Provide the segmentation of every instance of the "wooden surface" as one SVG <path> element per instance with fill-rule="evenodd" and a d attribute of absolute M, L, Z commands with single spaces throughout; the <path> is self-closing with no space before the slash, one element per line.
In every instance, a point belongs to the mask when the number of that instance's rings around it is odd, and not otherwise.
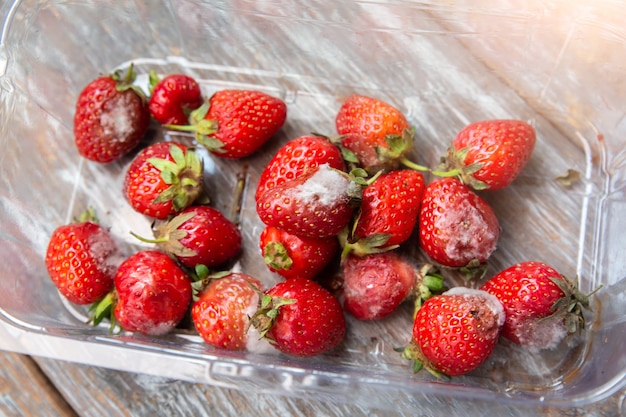
<path fill-rule="evenodd" d="M 406 415 L 387 410 L 366 409 L 352 404 L 342 404 L 259 394 L 171 380 L 144 375 L 140 375 L 48 359 L 30 357 L 13 353 L 0 352 L 0 357 L 3 365 L 0 369 L 0 416 L 20 417 L 89 416 L 153 416 L 298 416 L 302 417 L 345 416 L 392 417 Z M 496 404 L 483 404 L 468 400 L 465 407 L 460 403 L 450 404 L 453 409 L 464 409 L 464 415 L 522 416 L 612 417 L 626 415 L 622 403 L 626 394 L 623 390 L 606 400 L 586 407 L 562 409 L 552 407 L 534 408 Z M 444 415 L 452 415 L 443 403 L 436 409 L 427 408 L 416 410 L 413 416 L 426 417 Z"/>

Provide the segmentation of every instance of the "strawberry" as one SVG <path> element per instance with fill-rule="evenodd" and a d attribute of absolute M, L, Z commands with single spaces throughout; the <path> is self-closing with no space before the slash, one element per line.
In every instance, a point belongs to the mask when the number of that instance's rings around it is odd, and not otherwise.
<path fill-rule="evenodd" d="M 351 242 L 344 247 L 344 251 L 352 251 L 357 254 L 363 254 L 396 247 L 406 241 L 413 232 L 418 218 L 422 196 L 424 189 L 424 176 L 419 172 L 407 169 L 401 169 L 382 174 L 363 189 L 359 213 L 352 233 Z"/>
<path fill-rule="evenodd" d="M 183 125 L 188 123 L 189 113 L 202 105 L 203 100 L 199 84 L 194 78 L 184 74 L 170 74 L 161 79 L 159 79 L 155 72 L 151 70 L 150 75 L 151 95 L 148 105 L 151 116 L 159 123 L 165 125 Z"/>
<path fill-rule="evenodd" d="M 502 333 L 505 338 L 532 350 L 555 348 L 567 335 L 580 331 L 584 326 L 583 308 L 589 308 L 589 296 L 579 292 L 576 284 L 572 282 L 550 266 L 542 262 L 526 261 L 511 266 L 498 273 L 483 284 L 481 289 L 490 293 L 499 299 L 503 306 L 506 314 L 506 319 Z"/>
<path fill-rule="evenodd" d="M 270 226 L 266 226 L 260 235 L 259 244 L 264 260 L 269 269 L 285 278 L 299 277 L 312 279 L 324 269 L 335 257 L 339 251 L 339 242 L 335 236 L 329 236 L 325 238 L 316 239 L 297 236 Z"/>
<path fill-rule="evenodd" d="M 354 94 L 348 97 L 341 105 L 335 119 L 336 129 L 339 134 L 341 146 L 354 154 L 357 158 L 361 166 L 370 172 L 375 172 L 382 168 L 395 169 L 412 146 L 413 133 L 405 116 L 395 107 L 381 100 L 367 96 Z"/>
<path fill-rule="evenodd" d="M 362 256 L 349 255 L 342 265 L 343 282 L 342 291 L 344 309 L 358 319 L 365 320 L 374 320 L 381 319 L 393 313 L 400 304 L 411 294 L 416 282 L 416 270 L 412 264 L 395 252 L 376 253 Z"/>
<path fill-rule="evenodd" d="M 353 209 L 350 203 L 355 186 L 353 182 L 345 175 L 336 170 L 330 168 L 328 164 L 323 164 L 294 179 L 283 183 L 265 191 L 260 197 L 256 206 L 259 217 L 266 225 L 275 227 L 295 235 L 310 238 L 323 238 L 338 234 L 351 220 Z"/>
<path fill-rule="evenodd" d="M 333 295 L 319 284 L 309 279 L 296 277 L 278 283 L 264 293 L 260 307 L 252 318 L 252 324 L 275 348 L 284 353 L 294 356 L 306 357 L 318 355 L 334 348 L 343 340 L 346 330 L 346 323 L 340 303 Z"/>
<path fill-rule="evenodd" d="M 489 204 L 456 178 L 449 177 L 438 179 L 430 183 L 424 191 L 419 220 L 419 234 L 420 246 L 432 260 L 444 266 L 453 267 L 470 267 L 477 266 L 487 261 L 491 254 L 495 250 L 500 231 L 498 219 Z"/>
<path fill-rule="evenodd" d="M 506 187 L 517 177 L 532 155 L 536 139 L 536 134 L 534 128 L 525 122 L 518 120 L 487 120 L 470 124 L 461 130 L 454 139 L 449 149 L 443 166 L 439 169 L 447 173 L 443 175 L 456 175 L 466 184 L 475 190 L 497 190 Z"/>
<path fill-rule="evenodd" d="M 219 348 L 231 350 L 245 350 L 250 341 L 247 332 L 251 316 L 255 313 L 259 303 L 259 294 L 262 289 L 262 285 L 257 279 L 242 273 L 229 273 L 222 277 L 210 279 L 207 285 L 199 293 L 191 308 L 191 315 L 195 328 L 206 343 Z"/>
<path fill-rule="evenodd" d="M 462 375 L 471 372 L 482 364 L 492 353 L 498 340 L 505 318 L 503 307 L 495 297 L 484 291 L 460 287 L 456 287 L 440 295 L 436 295 L 426 300 L 416 314 L 412 331 L 412 340 L 403 353 L 404 358 L 414 361 L 414 370 L 418 371 L 423 367 L 438 377 Z"/>
<path fill-rule="evenodd" d="M 194 132 L 198 142 L 216 155 L 226 158 L 242 158 L 248 156 L 257 150 L 279 131 L 286 119 L 287 111 L 286 104 L 280 99 L 255 90 L 221 90 L 213 94 L 208 101 L 190 114 L 189 120 L 190 124 L 184 126 L 166 125 L 175 130 Z"/>
<path fill-rule="evenodd" d="M 74 129 L 75 143 L 80 154 L 87 159 L 101 163 L 107 163 L 117 160 L 135 148 L 144 136 L 149 126 L 150 116 L 145 96 L 139 88 L 133 85 L 136 75 L 131 64 L 125 75 L 120 69 L 109 75 L 102 76 L 92 81 L 80 92 L 76 103 L 74 121 Z"/>
<path fill-rule="evenodd" d="M 180 143 L 157 142 L 141 151 L 131 163 L 125 175 L 124 188 L 125 195 L 134 210 L 153 218 L 163 219 L 189 206 L 195 201 L 202 191 L 202 177 L 203 167 L 200 159 L 195 151 Z"/>
<path fill-rule="evenodd" d="M 136 253 L 127 258 L 119 267 L 115 276 L 115 282 L 116 300 L 113 309 L 114 316 L 118 324 L 126 331 L 137 332 L 148 335 L 162 335 L 172 330 L 184 317 L 191 301 L 192 293 L 191 281 L 184 271 L 167 255 L 161 252 L 153 250 L 145 250 Z"/>
<path fill-rule="evenodd" d="M 147 239 L 136 235 L 140 240 L 156 244 L 161 251 L 176 257 L 181 264 L 192 268 L 200 264 L 210 267 L 218 266 L 233 258 L 240 252 L 242 245 L 242 237 L 237 225 L 230 221 L 218 210 L 212 207 L 204 205 L 199 205 L 186 208 L 167 221 L 158 222 L 155 226 L 154 239 Z"/>
<path fill-rule="evenodd" d="M 57 227 L 52 233 L 47 247 L 45 259 L 46 267 L 51 279 L 61 294 L 73 303 L 83 305 L 95 303 L 104 297 L 113 287 L 113 282 L 117 265 L 118 253 L 116 245 L 109 232 L 97 223 L 93 210 L 89 210 L 82 214 L 78 222 Z"/>
<path fill-rule="evenodd" d="M 267 190 L 272 188 L 288 180 L 294 179 L 300 176 L 306 171 L 317 167 L 323 164 L 327 164 L 331 167 L 343 171 L 346 169 L 340 150 L 326 138 L 322 136 L 306 135 L 291 140 L 281 147 L 272 158 L 261 173 L 254 199 L 258 200 L 261 194 Z"/>

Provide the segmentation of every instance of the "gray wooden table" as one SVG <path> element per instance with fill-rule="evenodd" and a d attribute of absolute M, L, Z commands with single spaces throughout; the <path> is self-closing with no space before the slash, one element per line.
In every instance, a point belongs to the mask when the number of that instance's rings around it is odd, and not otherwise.
<path fill-rule="evenodd" d="M 138 374 L 134 374 L 55 360 L 31 357 L 7 352 L 0 352 L 2 363 L 0 370 L 0 416 L 14 417 L 98 416 L 251 416 L 329 416 L 387 416 L 392 417 L 407 415 L 387 410 L 366 409 L 354 405 L 266 395 L 185 382 Z M 533 407 L 507 406 L 496 403 L 488 404 L 471 401 L 440 404 L 441 408 L 433 409 L 428 408 L 416 409 L 412 416 L 431 417 L 446 415 L 456 415 L 453 410 L 464 410 L 464 416 L 491 415 L 501 417 L 511 416 L 590 417 L 626 416 L 626 390 L 622 390 L 606 400 L 581 408 L 560 409 L 552 407 Z"/>

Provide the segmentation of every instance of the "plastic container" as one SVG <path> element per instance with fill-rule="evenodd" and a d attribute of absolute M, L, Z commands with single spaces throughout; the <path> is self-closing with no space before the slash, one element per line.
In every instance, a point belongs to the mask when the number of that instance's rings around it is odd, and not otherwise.
<path fill-rule="evenodd" d="M 0 5 L 4 20 L 0 44 L 0 262 L 0 349 L 225 386 L 410 409 L 420 402 L 455 397 L 492 401 L 578 406 L 602 399 L 624 386 L 626 379 L 626 237 L 626 119 L 623 102 L 626 95 L 626 32 L 622 19 L 626 9 L 620 1 L 403 2 L 399 1 L 293 3 L 268 1 L 103 1 L 67 2 L 23 0 Z M 90 205 L 130 252 L 137 242 L 128 233 L 147 231 L 150 222 L 132 212 L 121 196 L 121 177 L 131 157 L 107 166 L 81 160 L 74 147 L 72 129 L 74 102 L 81 88 L 97 75 L 133 63 L 143 77 L 152 69 L 160 73 L 185 72 L 200 80 L 204 94 L 226 87 L 253 87 L 282 97 L 290 109 L 286 126 L 260 153 L 243 161 L 221 160 L 205 155 L 207 189 L 218 207 L 227 210 L 237 175 L 245 171 L 247 187 L 240 218 L 245 244 L 240 268 L 269 284 L 278 280 L 262 263 L 257 244 L 262 225 L 254 212 L 253 193 L 261 168 L 285 141 L 313 131 L 334 135 L 334 116 L 344 98 L 354 92 L 382 98 L 403 110 L 417 131 L 413 158 L 424 164 L 435 165 L 456 132 L 469 122 L 489 118 L 517 118 L 531 122 L 539 133 L 535 153 L 520 177 L 506 190 L 483 194 L 499 216 L 503 231 L 487 275 L 521 260 L 542 260 L 570 277 L 578 276 L 584 292 L 603 286 L 593 299 L 587 330 L 571 344 L 536 355 L 501 342 L 492 358 L 474 373 L 442 383 L 426 373 L 415 374 L 394 349 L 408 343 L 410 332 L 409 306 L 383 322 L 365 323 L 350 319 L 346 342 L 328 355 L 301 360 L 270 352 L 231 353 L 210 348 L 189 330 L 158 338 L 108 333 L 106 325 L 94 329 L 85 323 L 86 311 L 63 302 L 46 275 L 43 259 L 50 232 Z M 554 179 L 572 169 L 581 173 L 581 180 L 567 187 Z M 427 261 L 415 242 L 408 249 L 418 263 Z M 154 128 L 151 138 L 172 139 Z"/>

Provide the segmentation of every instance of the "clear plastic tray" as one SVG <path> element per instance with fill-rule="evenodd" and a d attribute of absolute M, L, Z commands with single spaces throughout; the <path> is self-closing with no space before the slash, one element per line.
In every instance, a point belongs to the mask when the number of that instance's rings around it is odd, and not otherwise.
<path fill-rule="evenodd" d="M 626 32 L 622 20 L 626 8 L 619 2 L 411 2 L 397 1 L 292 3 L 263 1 L 96 1 L 76 2 L 24 0 L 0 4 L 4 20 L 0 42 L 0 284 L 0 348 L 25 353 L 224 386 L 409 409 L 420 402 L 456 396 L 494 401 L 580 405 L 603 399 L 624 385 L 626 378 L 626 237 L 626 167 L 624 98 L 626 94 Z M 79 91 L 95 76 L 132 63 L 143 77 L 152 69 L 160 73 L 184 72 L 198 78 L 206 95 L 224 87 L 252 87 L 282 97 L 288 105 L 288 120 L 282 131 L 257 154 L 243 161 L 220 160 L 205 153 L 207 190 L 218 208 L 228 210 L 238 174 L 245 174 L 247 187 L 240 218 L 245 247 L 240 268 L 269 285 L 278 279 L 263 265 L 257 245 L 262 226 L 254 210 L 253 193 L 260 172 L 273 153 L 286 141 L 313 131 L 334 134 L 334 116 L 343 99 L 354 92 L 378 97 L 400 107 L 417 130 L 413 159 L 423 164 L 435 165 L 456 132 L 469 122 L 489 118 L 517 118 L 531 122 L 539 134 L 535 153 L 520 177 L 506 190 L 483 194 L 499 216 L 503 231 L 487 275 L 518 261 L 543 260 L 570 277 L 578 276 L 584 292 L 603 286 L 593 300 L 587 331 L 572 344 L 560 346 L 558 350 L 532 354 L 503 342 L 490 360 L 472 374 L 442 383 L 426 373 L 415 374 L 394 349 L 406 345 L 410 336 L 410 306 L 379 322 L 359 322 L 349 317 L 347 339 L 338 349 L 319 357 L 300 359 L 269 352 L 228 352 L 210 348 L 189 330 L 156 339 L 132 334 L 110 335 L 106 326 L 93 328 L 85 324 L 86 311 L 63 302 L 46 275 L 43 257 L 51 231 L 91 205 L 129 252 L 138 246 L 128 231 L 147 232 L 150 222 L 132 211 L 121 197 L 121 178 L 130 158 L 105 166 L 82 160 L 74 148 L 72 129 L 74 103 Z M 581 180 L 567 188 L 554 179 L 572 169 L 581 173 Z M 407 249 L 418 263 L 426 261 L 415 240 Z M 152 128 L 149 140 L 170 139 L 165 132 Z"/>

